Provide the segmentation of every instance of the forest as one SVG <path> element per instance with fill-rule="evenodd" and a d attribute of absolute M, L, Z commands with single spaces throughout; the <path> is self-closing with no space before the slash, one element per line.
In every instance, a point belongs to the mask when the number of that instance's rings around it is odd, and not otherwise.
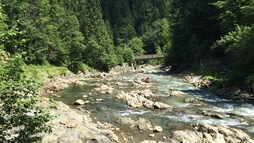
<path fill-rule="evenodd" d="M 74 73 L 80 72 L 85 65 L 100 71 L 108 71 L 113 67 L 127 63 L 131 64 L 158 63 L 166 66 L 170 66 L 172 72 L 176 73 L 184 71 L 197 71 L 201 73 L 214 75 L 216 79 L 223 79 L 224 85 L 244 86 L 253 89 L 254 81 L 254 0 L 192 0 L 188 1 L 184 0 L 0 0 L 0 73 L 1 89 L 6 89 L 6 82 L 10 85 L 19 85 L 21 81 L 29 88 L 41 87 L 36 84 L 32 87 L 28 82 L 34 82 L 25 78 L 22 74 L 24 65 L 52 65 L 58 67 L 66 67 Z M 168 54 L 164 60 L 146 61 L 135 61 L 134 57 L 139 55 L 154 54 L 163 54 Z M 42 122 L 36 124 L 42 124 L 48 120 L 39 113 L 37 118 Z M 1 96 L 0 101 L 7 101 L 14 105 L 14 99 L 7 99 Z M 33 107 L 37 101 L 32 101 L 29 103 L 25 103 L 24 107 L 29 106 Z M 8 91 L 1 90 L 0 93 L 8 96 Z M 46 129 L 29 129 L 38 132 Z M 16 113 L 24 109 L 16 109 Z M 4 132 L 0 128 L 0 134 Z"/>
<path fill-rule="evenodd" d="M 93 0 L 48 0 L 34 1 L 26 0 L 22 1 L 14 0 L 2 0 L 2 17 L 1 24 L 4 25 L 1 29 L 2 34 L 1 39 L 2 49 L 11 55 L 18 53 L 23 53 L 22 56 L 26 64 L 40 65 L 47 64 L 58 66 L 66 66 L 75 73 L 82 69 L 82 63 L 102 71 L 107 71 L 112 67 L 119 65 L 125 62 L 130 63 L 134 62 L 133 56 L 145 54 L 165 53 L 169 54 L 164 63 L 171 66 L 174 71 L 179 71 L 194 68 L 198 69 L 204 67 L 229 72 L 231 78 L 239 81 L 240 78 L 243 83 L 253 83 L 254 78 L 253 71 L 254 50 L 253 45 L 253 26 L 254 20 L 252 0 L 227 0 L 223 1 L 209 0 L 203 1 L 161 0 L 147 0 L 143 1 L 137 0 L 109 0 L 105 1 Z M 8 30 L 15 33 L 10 34 L 3 32 Z"/>

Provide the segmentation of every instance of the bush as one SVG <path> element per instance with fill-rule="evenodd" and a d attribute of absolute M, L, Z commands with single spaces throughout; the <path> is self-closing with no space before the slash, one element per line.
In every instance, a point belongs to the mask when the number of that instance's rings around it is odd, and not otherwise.
<path fill-rule="evenodd" d="M 40 107 L 36 105 L 39 101 L 38 95 L 38 91 L 43 86 L 32 80 L 22 79 L 18 81 L 2 81 L 0 84 L 0 104 L 1 102 L 0 111 L 0 126 L 1 124 L 0 133 L 0 142 L 33 142 L 40 141 L 41 137 L 36 134 L 43 132 L 51 132 L 51 126 L 46 124 L 50 119 L 51 121 L 51 116 L 45 111 Z"/>
<path fill-rule="evenodd" d="M 68 67 L 69 70 L 75 74 L 79 73 L 78 72 L 82 70 L 82 63 L 77 61 L 72 61 L 74 62 L 70 62 L 67 67 Z"/>
<path fill-rule="evenodd" d="M 4 31 L 4 33 L 10 33 L 8 34 L 0 34 L 0 58 L 1 56 L 0 69 L 0 142 L 36 142 L 42 140 L 38 133 L 45 132 L 51 132 L 52 127 L 46 123 L 52 119 L 48 112 L 47 112 L 37 105 L 39 101 L 39 90 L 42 88 L 42 84 L 38 83 L 34 80 L 28 80 L 23 74 L 24 70 L 23 69 L 25 65 L 23 61 L 22 55 L 17 53 L 11 56 L 7 56 L 6 52 L 3 50 L 6 46 L 6 41 L 3 42 L 3 39 L 9 39 L 7 35 L 11 35 L 17 33 L 16 31 Z M 13 46 L 19 48 L 19 45 Z"/>

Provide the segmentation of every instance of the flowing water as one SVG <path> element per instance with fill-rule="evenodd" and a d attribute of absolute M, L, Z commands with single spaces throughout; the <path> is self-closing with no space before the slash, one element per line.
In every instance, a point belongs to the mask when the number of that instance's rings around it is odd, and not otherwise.
<path fill-rule="evenodd" d="M 84 86 L 72 86 L 59 93 L 60 97 L 55 100 L 62 101 L 71 107 L 76 108 L 73 104 L 75 100 L 82 99 L 85 101 L 89 100 L 91 103 L 81 106 L 92 113 L 92 117 L 97 120 L 107 122 L 117 126 L 121 129 L 119 133 L 122 132 L 134 137 L 135 140 L 140 140 L 147 139 L 149 134 L 153 132 L 142 132 L 137 129 L 124 126 L 115 123 L 115 120 L 120 117 L 129 117 L 136 120 L 141 117 L 150 120 L 154 125 L 158 125 L 162 127 L 164 131 L 161 133 L 157 133 L 155 139 L 166 135 L 170 135 L 173 131 L 178 130 L 190 129 L 190 124 L 195 123 L 206 123 L 220 125 L 224 125 L 243 130 L 245 132 L 254 138 L 254 104 L 244 102 L 227 100 L 216 96 L 211 91 L 201 90 L 186 82 L 181 78 L 160 74 L 160 70 L 148 70 L 140 75 L 151 77 L 153 86 L 149 89 L 154 93 L 161 96 L 155 98 L 154 100 L 169 104 L 174 107 L 166 110 L 156 110 L 141 108 L 143 109 L 135 109 L 131 108 L 124 102 L 115 98 L 115 97 L 119 91 L 129 91 L 136 90 L 136 88 L 130 85 L 129 81 L 133 81 L 139 73 L 132 72 L 119 75 L 118 78 L 124 77 L 129 79 L 121 81 L 124 85 L 122 89 L 112 83 L 119 82 L 119 81 L 115 81 L 111 76 L 112 80 L 107 80 L 103 79 L 99 80 L 88 81 L 88 85 Z M 101 84 L 106 84 L 108 83 L 114 85 L 115 91 L 113 95 L 103 95 L 95 92 L 91 93 L 91 90 Z M 170 96 L 164 93 L 170 88 L 173 88 L 188 93 L 188 95 L 177 97 Z M 199 97 L 205 99 L 205 101 L 198 105 L 183 102 L 186 99 L 191 99 Z M 202 115 L 203 110 L 204 111 L 215 114 L 222 115 L 225 119 L 219 119 Z M 83 98 L 82 95 L 89 95 L 87 98 Z M 139 88 L 137 89 L 141 91 L 146 88 Z M 102 99 L 102 101 L 96 101 L 96 99 Z"/>

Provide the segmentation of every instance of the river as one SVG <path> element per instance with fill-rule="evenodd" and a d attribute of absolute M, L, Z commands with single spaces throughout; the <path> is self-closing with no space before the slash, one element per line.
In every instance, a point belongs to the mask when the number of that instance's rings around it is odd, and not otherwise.
<path fill-rule="evenodd" d="M 74 101 L 78 99 L 82 99 L 85 101 L 90 101 L 90 103 L 80 106 L 83 108 L 91 112 L 94 119 L 97 120 L 107 122 L 120 128 L 119 134 L 123 132 L 130 136 L 134 137 L 134 140 L 145 140 L 151 132 L 144 132 L 139 130 L 115 123 L 115 120 L 120 117 L 129 117 L 136 121 L 141 117 L 150 120 L 154 125 L 158 125 L 162 127 L 164 131 L 160 133 L 156 133 L 156 135 L 153 139 L 160 138 L 171 133 L 176 130 L 190 129 L 190 125 L 193 123 L 206 123 L 218 125 L 224 125 L 242 130 L 254 138 L 254 104 L 244 102 L 227 100 L 216 96 L 211 91 L 199 89 L 188 83 L 180 77 L 173 77 L 168 75 L 160 74 L 163 72 L 158 69 L 151 69 L 146 71 L 143 73 L 131 72 L 118 75 L 118 78 L 128 78 L 128 80 L 120 80 L 125 85 L 121 88 L 113 83 L 117 82 L 114 77 L 108 77 L 113 80 L 97 79 L 99 80 L 88 81 L 88 84 L 84 86 L 72 86 L 59 93 L 60 96 L 55 99 L 61 101 L 73 108 L 77 108 L 78 107 L 73 105 Z M 137 75 L 147 76 L 152 79 L 152 87 L 148 88 L 154 93 L 160 95 L 153 100 L 162 102 L 170 105 L 174 107 L 166 110 L 144 109 L 146 108 L 138 109 L 130 108 L 126 103 L 114 97 L 120 92 L 121 91 L 129 92 L 127 91 L 137 90 L 137 88 L 130 85 L 130 81 L 133 81 Z M 93 92 L 90 91 L 101 84 L 106 84 L 109 83 L 113 84 L 115 90 L 113 95 L 106 95 Z M 188 93 L 188 95 L 177 97 L 171 96 L 165 93 L 169 88 L 173 88 Z M 189 103 L 185 103 L 185 99 L 192 99 L 194 98 L 201 98 L 206 100 L 197 105 Z M 225 118 L 221 119 L 204 115 L 203 112 L 208 112 L 214 114 L 223 116 Z M 139 88 L 140 92 L 146 88 Z M 81 97 L 84 95 L 88 95 L 88 97 Z M 95 99 L 102 99 L 102 101 L 97 100 Z"/>

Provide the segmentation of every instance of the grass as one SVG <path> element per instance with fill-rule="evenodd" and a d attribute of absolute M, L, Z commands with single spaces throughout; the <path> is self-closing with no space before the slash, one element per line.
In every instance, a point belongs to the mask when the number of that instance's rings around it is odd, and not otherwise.
<path fill-rule="evenodd" d="M 96 69 L 92 68 L 85 64 L 80 65 L 82 66 L 82 70 L 84 71 L 87 70 L 91 72 L 98 72 Z"/>
<path fill-rule="evenodd" d="M 67 67 L 56 67 L 52 65 L 48 64 L 44 65 L 26 65 L 24 69 L 25 73 L 25 74 L 29 74 L 36 75 L 38 73 L 44 72 L 48 74 L 49 76 L 51 75 L 60 74 L 58 73 L 62 74 L 66 74 L 67 70 L 68 71 Z"/>
<path fill-rule="evenodd" d="M 24 67 L 24 71 L 26 75 L 33 75 L 35 78 L 38 73 L 45 73 L 49 76 L 47 77 L 51 79 L 55 76 L 60 74 L 61 75 L 66 75 L 67 72 L 70 72 L 67 67 L 61 66 L 63 67 L 58 67 L 48 64 L 44 64 L 46 65 L 27 65 Z M 87 70 L 91 72 L 96 72 L 98 71 L 94 69 L 85 64 L 82 64 L 82 69 L 83 71 Z"/>
<path fill-rule="evenodd" d="M 200 75 L 204 78 L 202 79 L 210 79 L 214 81 L 215 86 L 220 87 L 224 87 L 229 85 L 230 84 L 230 80 L 231 74 L 229 73 L 218 72 L 213 70 L 207 69 L 194 69 L 192 70 L 191 71 L 191 75 Z"/>

